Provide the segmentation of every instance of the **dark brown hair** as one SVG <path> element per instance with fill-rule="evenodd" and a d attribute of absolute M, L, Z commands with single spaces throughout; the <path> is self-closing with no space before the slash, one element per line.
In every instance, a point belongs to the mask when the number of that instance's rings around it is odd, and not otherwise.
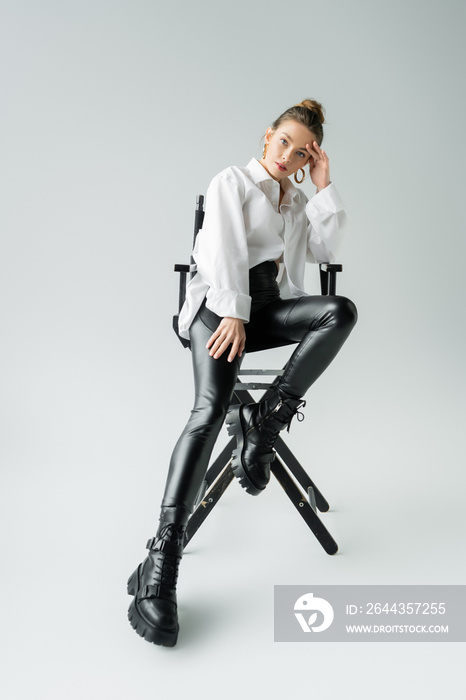
<path fill-rule="evenodd" d="M 306 99 L 288 109 L 273 122 L 272 127 L 275 130 L 284 122 L 288 120 L 294 120 L 308 128 L 316 137 L 319 147 L 323 140 L 323 124 L 325 121 L 323 106 L 318 102 L 310 99 Z"/>

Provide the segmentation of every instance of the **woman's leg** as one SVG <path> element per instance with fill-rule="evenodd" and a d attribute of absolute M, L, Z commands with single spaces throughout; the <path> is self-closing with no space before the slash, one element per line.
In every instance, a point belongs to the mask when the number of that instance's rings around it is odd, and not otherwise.
<path fill-rule="evenodd" d="M 292 344 L 298 344 L 286 365 L 279 383 L 281 390 L 288 395 L 297 398 L 301 398 L 337 355 L 357 321 L 357 311 L 353 302 L 345 297 L 339 296 L 304 296 L 297 299 L 274 301 L 259 311 L 248 326 L 246 348 L 249 352 Z"/>
<path fill-rule="evenodd" d="M 241 362 L 240 357 L 231 362 L 227 362 L 227 352 L 217 359 L 213 359 L 206 348 L 207 341 L 216 329 L 221 319 L 204 307 L 193 323 L 190 329 L 191 346 L 194 376 L 195 394 L 194 405 L 189 419 L 174 449 L 170 464 L 162 506 L 182 506 L 191 511 L 204 479 L 210 457 L 230 403 Z"/>
<path fill-rule="evenodd" d="M 277 300 L 269 303 L 252 316 L 247 328 L 246 350 L 249 352 L 298 343 L 280 378 L 272 386 L 258 404 L 236 407 L 229 412 L 227 419 L 229 433 L 237 436 L 237 447 L 233 454 L 233 469 L 242 486 L 251 494 L 256 495 L 265 488 L 270 478 L 270 464 L 274 457 L 273 446 L 280 430 L 290 423 L 293 416 L 302 404 L 300 400 L 307 390 L 329 365 L 341 348 L 357 321 L 356 307 L 348 298 L 333 296 L 307 296 L 294 300 Z"/>
<path fill-rule="evenodd" d="M 176 644 L 179 629 L 177 613 L 176 588 L 179 564 L 181 559 L 187 522 L 206 472 L 211 453 L 230 402 L 241 361 L 228 362 L 226 353 L 217 360 L 213 359 L 206 348 L 207 341 L 221 320 L 205 309 L 196 317 L 190 329 L 191 347 L 194 370 L 195 392 L 194 406 L 187 424 L 174 450 L 170 464 L 157 534 L 148 543 L 149 554 L 128 580 L 128 593 L 134 596 L 128 612 L 129 619 L 136 632 L 153 643 L 168 646 Z"/>

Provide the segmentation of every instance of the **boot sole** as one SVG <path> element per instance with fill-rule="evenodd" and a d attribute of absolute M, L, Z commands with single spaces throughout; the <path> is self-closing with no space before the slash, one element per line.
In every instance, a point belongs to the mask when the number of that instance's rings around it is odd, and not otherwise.
<path fill-rule="evenodd" d="M 140 567 L 138 567 L 129 578 L 127 585 L 127 593 L 135 597 L 128 610 L 128 618 L 131 625 L 138 634 L 147 641 L 154 644 L 168 647 L 172 647 L 176 645 L 179 631 L 179 624 L 175 630 L 166 630 L 156 627 L 148 622 L 143 616 L 138 608 L 136 596 L 139 586 L 139 573 Z"/>
<path fill-rule="evenodd" d="M 245 430 L 242 423 L 242 405 L 230 410 L 227 415 L 226 420 L 227 431 L 230 436 L 236 437 L 237 446 L 232 452 L 232 469 L 235 476 L 238 480 L 241 486 L 248 493 L 252 495 L 258 495 L 264 491 L 265 487 L 261 488 L 252 480 L 247 470 L 243 464 L 242 458 L 244 447 L 244 438 Z"/>

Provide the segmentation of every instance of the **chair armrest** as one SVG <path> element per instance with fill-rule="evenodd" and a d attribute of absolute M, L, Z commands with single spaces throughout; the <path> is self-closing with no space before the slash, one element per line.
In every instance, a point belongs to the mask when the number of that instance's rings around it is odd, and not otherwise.
<path fill-rule="evenodd" d="M 321 291 L 322 295 L 336 295 L 336 279 L 337 273 L 342 271 L 343 267 L 341 264 L 319 263 L 320 275 Z"/>
<path fill-rule="evenodd" d="M 193 262 L 190 264 L 174 264 L 174 271 L 180 273 L 179 286 L 178 314 L 173 317 L 173 329 L 184 347 L 190 347 L 190 341 L 184 338 L 179 335 L 178 318 L 186 298 L 186 289 L 188 274 L 192 279 L 197 269 L 197 265 Z"/>
<path fill-rule="evenodd" d="M 175 264 L 174 266 L 174 270 L 175 272 L 179 272 L 190 273 L 191 275 L 197 271 L 197 266 L 194 262 L 190 264 Z"/>
<path fill-rule="evenodd" d="M 174 271 L 180 273 L 179 288 L 179 298 L 178 309 L 180 312 L 186 297 L 186 293 L 187 275 L 189 274 L 191 279 L 193 277 L 197 269 L 195 262 L 190 264 L 174 264 Z"/>

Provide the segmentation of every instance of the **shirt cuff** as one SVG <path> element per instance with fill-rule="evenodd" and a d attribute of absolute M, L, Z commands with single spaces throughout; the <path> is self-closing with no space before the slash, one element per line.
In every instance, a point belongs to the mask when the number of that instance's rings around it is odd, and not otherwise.
<path fill-rule="evenodd" d="M 206 307 L 222 318 L 226 317 L 239 318 L 246 322 L 249 322 L 251 303 L 251 296 L 235 292 L 230 290 L 216 289 L 210 287 L 206 296 Z"/>
<path fill-rule="evenodd" d="M 330 184 L 312 197 L 308 202 L 306 206 L 306 211 L 307 215 L 310 219 L 318 213 L 328 212 L 329 213 L 336 213 L 344 209 L 344 204 L 334 184 L 330 182 Z"/>

